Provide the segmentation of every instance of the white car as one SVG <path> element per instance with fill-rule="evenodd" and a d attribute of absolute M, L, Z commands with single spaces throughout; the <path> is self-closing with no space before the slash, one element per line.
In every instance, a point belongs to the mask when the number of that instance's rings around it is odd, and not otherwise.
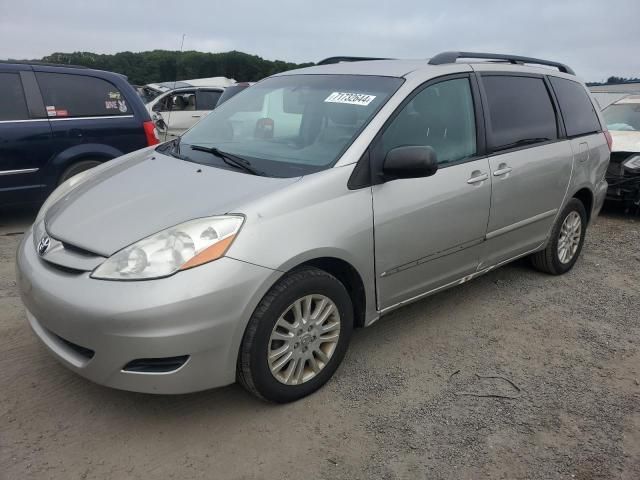
<path fill-rule="evenodd" d="M 613 142 L 612 150 L 607 175 L 609 186 L 607 198 L 621 202 L 628 208 L 640 208 L 640 94 L 631 94 L 614 102 L 603 109 L 602 114 L 607 127 L 611 134 Z"/>
<path fill-rule="evenodd" d="M 185 87 L 169 91 L 160 95 L 146 105 L 163 141 L 180 135 L 192 126 L 204 116 L 214 109 L 224 89 L 220 87 Z"/>
<path fill-rule="evenodd" d="M 193 79 L 188 80 L 170 81 L 155 83 L 150 83 L 137 88 L 145 104 L 151 103 L 154 100 L 160 95 L 169 92 L 178 88 L 191 87 L 219 87 L 223 88 L 232 85 L 236 84 L 236 80 L 225 77 L 211 77 L 207 78 Z"/>
<path fill-rule="evenodd" d="M 147 84 L 139 89 L 144 102 L 161 135 L 161 140 L 165 140 L 179 135 L 195 124 L 200 118 L 215 108 L 218 100 L 225 87 L 236 84 L 236 80 L 225 77 L 212 77 L 206 78 Z"/>

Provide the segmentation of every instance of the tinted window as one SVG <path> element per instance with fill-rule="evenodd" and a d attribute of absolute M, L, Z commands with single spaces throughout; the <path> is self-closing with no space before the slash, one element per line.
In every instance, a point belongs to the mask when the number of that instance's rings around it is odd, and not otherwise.
<path fill-rule="evenodd" d="M 0 73 L 0 90 L 3 96 L 0 109 L 0 121 L 13 120 L 23 120 L 29 117 L 25 98 L 20 76 L 15 73 Z"/>
<path fill-rule="evenodd" d="M 71 74 L 45 73 L 40 72 L 36 74 L 49 117 L 72 117 L 118 115 L 127 115 L 132 113 L 126 100 L 119 90 L 111 83 L 102 79 L 88 76 Z"/>
<path fill-rule="evenodd" d="M 558 138 L 555 112 L 550 97 L 543 79 L 539 78 L 512 76 L 492 76 L 483 76 L 482 80 L 488 103 L 488 116 L 490 121 L 489 136 L 489 147 L 496 150 L 512 148 L 519 144 L 534 143 Z"/>
<path fill-rule="evenodd" d="M 384 154 L 396 147 L 414 145 L 430 146 L 436 151 L 438 163 L 451 163 L 471 156 L 476 153 L 476 133 L 473 101 L 468 79 L 464 78 L 445 81 L 429 86 L 416 95 L 402 110 L 389 126 L 382 136 Z"/>
<path fill-rule="evenodd" d="M 220 99 L 221 91 L 213 91 L 199 90 L 197 97 L 197 110 L 213 110 L 217 104 L 219 97 Z"/>
<path fill-rule="evenodd" d="M 568 136 L 573 136 L 586 134 L 600 131 L 601 127 L 593 105 L 584 87 L 579 83 L 568 80 L 555 77 L 551 77 L 550 80 L 557 97 L 563 117 Z"/>

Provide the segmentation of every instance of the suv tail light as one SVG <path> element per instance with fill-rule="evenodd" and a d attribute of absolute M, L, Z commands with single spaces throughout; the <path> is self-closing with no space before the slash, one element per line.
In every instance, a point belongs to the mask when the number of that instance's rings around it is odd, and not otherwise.
<path fill-rule="evenodd" d="M 159 143 L 159 135 L 157 130 L 153 121 L 147 121 L 143 123 L 143 124 L 148 146 L 155 145 Z"/>
<path fill-rule="evenodd" d="M 605 136 L 610 152 L 612 149 L 613 141 L 612 136 L 608 130 L 609 129 L 604 129 L 603 132 Z"/>

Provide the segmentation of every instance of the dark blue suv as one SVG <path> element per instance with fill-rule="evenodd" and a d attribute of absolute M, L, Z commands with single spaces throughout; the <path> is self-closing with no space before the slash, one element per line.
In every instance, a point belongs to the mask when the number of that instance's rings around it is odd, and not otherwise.
<path fill-rule="evenodd" d="M 21 203 L 40 202 L 61 182 L 82 171 L 129 152 L 158 143 L 155 127 L 140 98 L 124 76 L 114 73 L 77 67 L 0 62 L 0 90 L 2 94 L 0 101 L 0 206 Z"/>

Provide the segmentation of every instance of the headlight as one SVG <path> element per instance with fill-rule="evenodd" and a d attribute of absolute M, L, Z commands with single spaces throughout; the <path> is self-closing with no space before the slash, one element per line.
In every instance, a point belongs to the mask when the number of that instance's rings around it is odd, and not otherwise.
<path fill-rule="evenodd" d="M 244 221 L 244 216 L 229 215 L 197 219 L 167 229 L 144 239 L 114 254 L 96 269 L 91 276 L 98 279 L 123 280 L 139 280 L 166 277 L 180 270 L 188 269 L 217 259 L 223 256 L 233 241 Z"/>
<path fill-rule="evenodd" d="M 45 215 L 49 208 L 61 198 L 86 180 L 95 173 L 92 169 L 88 169 L 75 175 L 58 186 L 48 197 L 40 209 L 34 223 L 36 225 L 43 220 Z"/>
<path fill-rule="evenodd" d="M 623 166 L 628 169 L 634 171 L 640 171 L 640 155 L 634 155 L 628 159 L 623 162 Z"/>

